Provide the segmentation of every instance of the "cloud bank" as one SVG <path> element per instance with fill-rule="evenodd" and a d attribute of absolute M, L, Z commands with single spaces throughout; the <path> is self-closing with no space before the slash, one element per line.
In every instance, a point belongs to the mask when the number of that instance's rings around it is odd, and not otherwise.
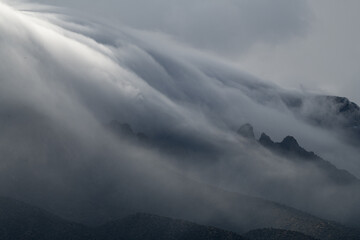
<path fill-rule="evenodd" d="M 286 41 L 294 37 L 306 34 L 309 23 L 308 19 L 311 14 L 306 1 L 291 1 L 278 0 L 270 2 L 243 0 L 239 1 L 229 0 L 221 1 L 211 0 L 205 4 L 201 1 L 174 1 L 158 0 L 149 2 L 144 0 L 124 0 L 118 1 L 108 0 L 100 2 L 79 0 L 75 1 L 40 0 L 39 2 L 67 7 L 81 12 L 86 9 L 89 13 L 98 18 L 110 20 L 112 24 L 121 24 L 139 29 L 162 32 L 170 35 L 181 41 L 196 47 L 206 49 L 216 53 L 236 56 L 237 54 L 245 52 L 254 45 L 258 43 L 275 44 Z"/>
<path fill-rule="evenodd" d="M 298 166 L 259 147 L 250 146 L 236 134 L 237 127 L 248 121 L 254 125 L 259 133 L 265 131 L 277 140 L 289 134 L 297 137 L 302 145 L 323 155 L 337 166 L 347 169 L 359 177 L 360 170 L 356 157 L 357 149 L 344 143 L 329 131 L 309 124 L 290 111 L 284 102 L 284 96 L 293 96 L 306 100 L 311 94 L 287 90 L 240 71 L 235 65 L 213 55 L 178 42 L 162 33 L 125 27 L 113 28 L 106 25 L 72 17 L 64 10 L 20 3 L 13 6 L 0 2 L 0 94 L 1 102 L 0 125 L 3 132 L 0 143 L 3 160 L 1 164 L 4 181 L 4 193 L 46 204 L 50 209 L 52 204 L 64 215 L 71 216 L 71 209 L 86 202 L 83 213 L 98 215 L 88 209 L 105 209 L 120 200 L 132 210 L 144 203 L 140 200 L 155 192 L 143 210 L 149 209 L 161 211 L 158 200 L 171 191 L 169 198 L 184 198 L 186 203 L 191 203 L 194 197 L 201 201 L 217 197 L 210 194 L 198 195 L 178 178 L 178 174 L 236 192 L 245 192 L 269 198 L 314 212 L 324 199 L 343 193 L 349 193 L 348 189 L 334 187 L 310 166 Z M 154 141 L 172 143 L 185 147 L 193 158 L 187 159 L 154 149 L 146 149 L 116 138 L 104 127 L 113 119 L 129 123 L 138 131 L 144 132 Z M 313 198 L 296 200 L 297 194 L 290 198 L 285 197 L 291 189 L 300 190 L 310 185 L 314 185 L 310 192 L 318 192 Z M 341 219 L 346 222 L 356 207 L 356 199 L 346 204 L 351 207 L 342 212 Z M 335 217 L 339 212 L 318 208 L 316 213 L 328 217 Z M 266 183 L 276 184 L 281 190 L 268 193 Z M 219 211 L 229 218 L 229 206 L 219 205 Z M 211 153 L 207 155 L 191 155 L 194 148 L 200 152 Z M 125 210 L 121 209 L 113 215 L 123 215 Z M 61 202 L 61 196 L 67 196 L 65 203 Z M 283 182 L 290 182 L 289 186 L 282 186 Z M 315 207 L 307 206 L 311 201 Z M 45 188 L 47 194 L 41 195 Z M 104 210 L 104 219 L 108 212 Z M 5 184 L 10 179 L 11 184 Z"/>

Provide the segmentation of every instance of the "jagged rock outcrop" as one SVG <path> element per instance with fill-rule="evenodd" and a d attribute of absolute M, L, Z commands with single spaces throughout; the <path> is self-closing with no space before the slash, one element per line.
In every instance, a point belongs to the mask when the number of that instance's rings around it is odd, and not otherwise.
<path fill-rule="evenodd" d="M 239 135 L 245 138 L 252 139 L 250 140 L 255 140 L 254 128 L 253 127 L 251 124 L 247 123 L 247 124 L 242 125 L 237 132 Z"/>
<path fill-rule="evenodd" d="M 347 171 L 336 168 L 334 165 L 318 156 L 314 152 L 308 151 L 302 147 L 300 145 L 296 139 L 292 136 L 287 136 L 280 142 L 274 142 L 271 137 L 264 133 L 262 133 L 258 141 L 262 146 L 268 149 L 277 154 L 284 156 L 289 159 L 299 162 L 304 161 L 312 163 L 327 176 L 337 184 L 351 184 L 355 183 L 360 184 L 360 180 L 359 180 L 354 176 Z M 246 138 L 250 140 L 255 140 L 254 131 L 254 127 L 248 123 L 241 126 L 237 132 L 241 136 Z M 344 111 L 349 108 L 354 109 L 352 108 L 358 109 L 349 103 L 350 104 L 344 106 Z"/>
<path fill-rule="evenodd" d="M 305 98 L 290 96 L 283 96 L 282 99 L 286 105 L 297 117 L 301 118 L 314 125 L 329 129 L 338 133 L 342 136 L 345 136 L 348 142 L 358 144 L 360 141 L 360 107 L 355 103 L 344 97 L 320 95 L 316 95 Z"/>
<path fill-rule="evenodd" d="M 275 153 L 284 156 L 289 159 L 292 159 L 298 161 L 305 161 L 313 163 L 316 167 L 327 175 L 333 181 L 338 184 L 347 184 L 360 183 L 358 179 L 347 171 L 336 168 L 334 165 L 318 156 L 314 152 L 308 151 L 301 147 L 297 141 L 293 136 L 288 136 L 284 138 L 281 142 L 274 142 L 269 136 L 262 132 L 259 142 L 261 145 Z"/>
<path fill-rule="evenodd" d="M 276 145 L 268 135 L 264 133 L 262 133 L 259 139 L 259 143 L 268 148 L 274 148 Z"/>

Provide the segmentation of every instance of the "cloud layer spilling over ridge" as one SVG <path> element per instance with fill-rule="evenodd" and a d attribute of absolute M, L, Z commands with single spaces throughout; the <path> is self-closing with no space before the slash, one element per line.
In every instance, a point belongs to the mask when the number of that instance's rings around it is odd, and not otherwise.
<path fill-rule="evenodd" d="M 230 0 L 219 1 L 213 0 L 208 1 L 205 5 L 202 1 L 196 0 L 175 1 L 157 0 L 151 2 L 144 0 L 117 0 L 106 0 L 101 2 L 80 0 L 75 1 L 63 0 L 37 0 L 40 2 L 75 9 L 80 12 L 86 11 L 93 16 L 109 20 L 113 23 L 125 25 L 146 30 L 164 32 L 173 36 L 177 39 L 191 45 L 212 51 L 221 54 L 230 54 L 234 56 L 247 51 L 251 46 L 257 43 L 266 43 L 275 44 L 286 41 L 299 35 L 305 35 L 308 29 L 308 21 L 311 14 L 307 2 L 297 0 L 290 2 L 283 0 L 276 0 L 271 2 L 242 0 L 238 1 Z"/>
<path fill-rule="evenodd" d="M 305 100 L 311 96 L 307 93 L 292 91 L 267 83 L 240 70 L 223 59 L 184 45 L 164 34 L 125 27 L 114 28 L 106 25 L 72 17 L 62 9 L 19 3 L 11 5 L 0 1 L 0 127 L 2 131 L 0 138 L 0 151 L 4 159 L 0 166 L 5 179 L 7 175 L 25 192 L 17 193 L 11 185 L 1 188 L 16 196 L 26 197 L 27 186 L 21 184 L 35 175 L 35 181 L 53 183 L 62 194 L 75 194 L 80 205 L 84 199 L 92 197 L 97 205 L 99 196 L 108 196 L 109 202 L 117 198 L 110 191 L 150 179 L 155 179 L 153 188 L 160 192 L 159 196 L 179 187 L 172 171 L 184 174 L 184 167 L 179 169 L 169 159 L 173 158 L 161 152 L 140 148 L 128 143 L 119 144 L 105 126 L 113 120 L 128 123 L 139 132 L 144 132 L 153 139 L 162 140 L 169 136 L 176 136 L 179 145 L 188 143 L 213 152 L 216 163 L 207 165 L 201 175 L 195 170 L 185 171 L 191 178 L 234 191 L 268 194 L 260 185 L 270 179 L 276 182 L 287 179 L 306 185 L 311 171 L 306 166 L 301 171 L 293 164 L 261 148 L 251 148 L 235 132 L 243 124 L 249 122 L 255 126 L 257 137 L 263 130 L 278 140 L 288 135 L 294 135 L 303 146 L 318 153 L 337 166 L 360 176 L 360 167 L 356 157 L 359 150 L 345 143 L 328 130 L 311 125 L 290 110 L 284 101 L 287 97 Z M 332 195 L 334 191 L 323 178 L 319 175 L 318 195 L 314 195 L 314 201 Z M 275 191 L 274 199 L 313 211 L 303 199 L 289 199 Z M 69 190 L 70 179 L 88 187 L 79 192 Z M 239 177 L 240 173 L 254 173 L 254 177 L 248 176 L 254 190 Z M 37 190 L 33 194 L 34 201 L 46 201 Z M 349 208 L 340 218 L 347 219 L 353 209 Z M 112 186 L 110 182 L 121 182 L 120 186 Z M 334 217 L 338 212 L 326 213 Z M 319 209 L 320 215 L 324 209 Z"/>

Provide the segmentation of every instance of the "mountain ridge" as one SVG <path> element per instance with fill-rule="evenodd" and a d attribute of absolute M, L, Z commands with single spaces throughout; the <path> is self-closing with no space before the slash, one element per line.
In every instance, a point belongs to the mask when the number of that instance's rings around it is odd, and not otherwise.
<path fill-rule="evenodd" d="M 286 230 L 274 229 L 269 230 L 259 229 L 244 233 L 244 237 L 237 233 L 220 229 L 215 227 L 201 225 L 188 221 L 155 215 L 147 213 L 139 213 L 133 214 L 119 220 L 109 222 L 97 227 L 90 227 L 80 224 L 67 221 L 39 208 L 29 205 L 25 203 L 7 198 L 0 197 L 0 236 L 2 240 L 14 240 L 16 239 L 29 240 L 35 239 L 40 240 L 50 239 L 61 240 L 69 239 L 74 240 L 131 240 L 159 240 L 163 239 L 184 240 L 186 239 L 203 240 L 219 239 L 224 240 L 263 240 L 259 237 L 272 237 L 271 240 L 283 240 L 280 236 L 297 236 L 296 240 L 312 240 L 313 238 L 300 233 Z M 336 239 L 328 236 L 321 239 Z M 360 238 L 350 238 L 346 237 L 340 239 L 360 239 Z"/>
<path fill-rule="evenodd" d="M 310 162 L 314 163 L 316 166 L 327 174 L 328 174 L 329 178 L 340 184 L 360 184 L 360 180 L 353 175 L 347 171 L 342 169 L 338 169 L 336 166 L 320 157 L 313 152 L 312 151 L 308 151 L 299 145 L 299 144 L 295 137 L 291 136 L 287 136 L 280 142 L 274 142 L 271 137 L 264 133 L 263 132 L 257 142 L 264 147 L 269 150 L 275 153 L 288 158 L 296 160 L 299 159 Z M 248 123 L 241 126 L 237 133 L 243 137 L 253 140 L 254 133 L 253 127 Z M 246 128 L 248 132 L 244 133 L 244 128 Z"/>

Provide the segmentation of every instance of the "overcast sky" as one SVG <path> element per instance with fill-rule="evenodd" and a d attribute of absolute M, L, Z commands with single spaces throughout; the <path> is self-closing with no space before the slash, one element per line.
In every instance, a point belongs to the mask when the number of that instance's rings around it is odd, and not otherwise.
<path fill-rule="evenodd" d="M 360 1 L 354 0 L 339 1 L 335 0 L 316 0 L 312 1 L 300 0 L 274 0 L 270 1 L 262 0 L 131 0 L 106 0 L 100 1 L 78 0 L 28 0 L 31 1 L 62 6 L 92 17 L 116 25 L 124 25 L 168 34 L 178 41 L 206 50 L 237 63 L 240 68 L 266 80 L 274 82 L 286 87 L 346 96 L 360 104 L 360 98 L 358 91 L 360 87 L 360 71 L 358 65 L 360 58 L 360 49 L 358 45 L 360 38 L 360 29 L 356 26 L 360 20 L 358 12 Z"/>

